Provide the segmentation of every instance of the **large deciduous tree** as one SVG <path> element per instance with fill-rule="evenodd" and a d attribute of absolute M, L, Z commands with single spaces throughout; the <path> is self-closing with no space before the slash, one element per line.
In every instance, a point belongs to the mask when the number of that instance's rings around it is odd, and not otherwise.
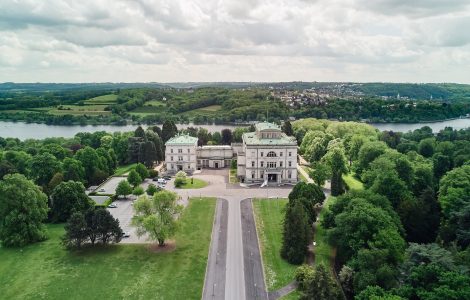
<path fill-rule="evenodd" d="M 142 183 L 142 179 L 138 172 L 134 169 L 130 171 L 128 175 L 127 180 L 134 188 Z"/>
<path fill-rule="evenodd" d="M 41 186 L 45 186 L 60 169 L 60 162 L 52 154 L 48 153 L 42 153 L 44 154 L 39 154 L 32 158 L 31 162 L 30 171 L 31 176 L 35 179 L 36 183 Z"/>
<path fill-rule="evenodd" d="M 156 193 L 150 198 L 146 196 L 141 196 L 134 204 L 135 215 L 132 219 L 132 223 L 137 229 L 137 235 L 140 236 L 147 234 L 149 239 L 158 242 L 159 246 L 164 246 L 166 240 L 174 235 L 177 229 L 177 222 L 176 217 L 182 212 L 182 206 L 177 204 L 177 194 L 166 190 L 163 190 Z"/>
<path fill-rule="evenodd" d="M 23 246 L 35 242 L 46 239 L 45 228 L 42 222 L 47 218 L 47 197 L 40 189 L 40 188 L 20 174 L 6 175 L 0 183 L 0 239 L 4 246 Z"/>
<path fill-rule="evenodd" d="M 83 212 L 87 210 L 93 206 L 91 199 L 87 196 L 85 192 L 85 188 L 82 183 L 73 181 L 66 181 L 68 182 L 63 182 L 56 186 L 53 191 L 50 198 L 51 214 L 51 218 L 53 222 L 65 222 L 75 211 Z"/>
<path fill-rule="evenodd" d="M 165 143 L 171 138 L 175 136 L 178 132 L 178 130 L 175 124 L 172 120 L 166 120 L 163 124 L 162 129 L 162 133 L 161 137 L 163 141 L 163 143 Z"/>
<path fill-rule="evenodd" d="M 119 182 L 117 187 L 116 190 L 116 195 L 119 196 L 123 195 L 126 199 L 127 195 L 128 195 L 132 193 L 132 188 L 128 181 L 127 180 L 123 180 Z"/>

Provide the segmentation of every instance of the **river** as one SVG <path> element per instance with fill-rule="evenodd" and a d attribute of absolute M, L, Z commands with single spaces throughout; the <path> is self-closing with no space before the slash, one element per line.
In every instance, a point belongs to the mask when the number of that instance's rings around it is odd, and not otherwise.
<path fill-rule="evenodd" d="M 29 123 L 0 121 L 0 137 L 13 137 L 22 140 L 31 138 L 38 139 L 43 139 L 49 137 L 72 137 L 79 132 L 94 132 L 98 131 L 115 132 L 121 132 L 132 131 L 136 129 L 137 125 L 130 125 L 122 126 L 114 125 L 80 126 L 52 125 Z M 455 129 L 460 129 L 470 127 L 470 118 L 458 119 L 439 122 L 427 123 L 412 123 L 408 124 L 396 123 L 373 123 L 371 125 L 382 131 L 389 130 L 405 132 L 426 126 L 428 126 L 436 132 L 447 127 L 452 127 Z M 205 125 L 183 124 L 176 125 L 180 129 L 190 126 L 207 128 L 209 132 L 220 131 L 226 128 L 233 129 L 238 126 L 232 125 Z"/>

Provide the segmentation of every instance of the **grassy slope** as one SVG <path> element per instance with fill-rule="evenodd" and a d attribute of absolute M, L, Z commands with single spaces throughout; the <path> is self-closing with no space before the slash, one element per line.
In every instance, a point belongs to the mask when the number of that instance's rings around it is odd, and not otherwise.
<path fill-rule="evenodd" d="M 284 208 L 287 203 L 287 199 L 256 199 L 253 203 L 257 228 L 263 259 L 267 288 L 269 291 L 276 290 L 286 285 L 294 279 L 294 273 L 297 266 L 292 265 L 288 263 L 280 257 L 280 252 L 282 241 L 282 223 L 284 216 Z"/>
<path fill-rule="evenodd" d="M 365 187 L 363 187 L 363 183 L 359 181 L 359 180 L 355 178 L 353 173 L 350 173 L 346 175 L 343 175 L 343 179 L 347 185 L 348 185 L 351 190 L 361 190 Z"/>
<path fill-rule="evenodd" d="M 314 239 L 316 243 L 315 250 L 315 265 L 324 264 L 327 268 L 331 268 L 331 261 L 332 247 L 328 242 L 326 234 L 326 230 L 321 226 L 321 221 L 323 217 L 324 212 L 328 210 L 328 206 L 332 204 L 337 198 L 330 196 L 326 201 L 324 206 L 319 216 L 320 222 L 317 222 L 317 225 L 315 229 Z"/>
<path fill-rule="evenodd" d="M 116 245 L 104 248 L 91 249 L 77 253 L 68 253 L 59 244 L 63 229 L 63 225 L 49 225 L 50 240 L 20 249 L 0 249 L 0 290 L 2 299 L 200 299 L 203 285 L 215 205 L 214 199 L 192 200 L 181 218 L 181 229 L 176 238 L 177 247 L 175 251 L 167 253 L 151 253 L 142 245 Z"/>
<path fill-rule="evenodd" d="M 116 176 L 124 175 L 126 173 L 130 172 L 137 164 L 138 163 L 133 163 L 131 164 L 120 166 L 117 168 L 114 174 Z"/>
<path fill-rule="evenodd" d="M 85 101 L 86 104 L 111 104 L 116 102 L 117 100 L 117 95 L 113 94 L 107 94 L 109 95 L 105 95 L 92 98 Z"/>

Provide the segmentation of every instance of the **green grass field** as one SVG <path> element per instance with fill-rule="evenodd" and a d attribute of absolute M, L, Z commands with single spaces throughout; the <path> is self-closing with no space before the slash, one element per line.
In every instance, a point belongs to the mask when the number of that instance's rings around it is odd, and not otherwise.
<path fill-rule="evenodd" d="M 355 178 L 353 173 L 350 173 L 346 175 L 343 175 L 343 179 L 344 181 L 348 186 L 351 190 L 362 190 L 364 189 L 363 184 L 362 182 Z"/>
<path fill-rule="evenodd" d="M 50 240 L 22 248 L 6 249 L 0 247 L 0 290 L 2 299 L 201 299 L 215 207 L 215 198 L 204 198 L 200 200 L 192 200 L 182 215 L 180 230 L 176 237 L 176 249 L 171 252 L 156 253 L 149 251 L 146 245 L 115 245 L 103 248 L 98 248 L 69 253 L 60 244 L 60 237 L 64 234 L 63 225 L 48 225 Z"/>
<path fill-rule="evenodd" d="M 184 189 L 199 189 L 204 187 L 208 185 L 209 184 L 205 181 L 200 179 L 194 178 L 192 178 L 193 179 L 193 183 L 191 185 L 191 178 L 188 178 L 187 177 L 186 183 L 179 188 Z"/>
<path fill-rule="evenodd" d="M 197 109 L 199 111 L 208 111 L 213 112 L 218 111 L 222 109 L 222 106 L 220 105 L 212 105 L 208 106 Z"/>
<path fill-rule="evenodd" d="M 294 280 L 294 276 L 297 266 L 290 264 L 281 258 L 280 253 L 282 242 L 282 224 L 284 216 L 284 208 L 288 201 L 287 199 L 255 199 L 253 202 L 257 229 L 263 260 L 267 290 L 272 291 L 281 288 Z"/>
<path fill-rule="evenodd" d="M 111 114 L 111 111 L 105 111 L 105 108 L 109 105 L 98 104 L 94 104 L 92 105 L 86 105 L 82 106 L 74 105 L 64 105 L 63 104 L 62 109 L 55 108 L 48 111 L 48 113 L 58 115 L 68 115 L 66 114 L 75 115 L 106 115 Z"/>
<path fill-rule="evenodd" d="M 116 102 L 117 102 L 117 95 L 113 94 L 107 94 L 109 95 L 104 95 L 92 98 L 85 101 L 84 100 L 85 104 L 112 104 Z"/>
<path fill-rule="evenodd" d="M 120 166 L 117 168 L 114 174 L 114 176 L 121 176 L 129 172 L 134 168 L 136 167 L 137 163 L 132 163 L 134 164 L 131 164 Z"/>
<path fill-rule="evenodd" d="M 320 222 L 317 222 L 317 225 L 315 229 L 314 238 L 316 245 L 314 249 L 315 255 L 315 265 L 323 264 L 325 266 L 329 269 L 331 268 L 332 248 L 328 241 L 326 234 L 326 230 L 321 226 L 321 222 L 323 218 L 324 213 L 328 210 L 328 206 L 335 202 L 336 198 L 331 196 L 325 201 L 324 206 L 319 215 Z"/>

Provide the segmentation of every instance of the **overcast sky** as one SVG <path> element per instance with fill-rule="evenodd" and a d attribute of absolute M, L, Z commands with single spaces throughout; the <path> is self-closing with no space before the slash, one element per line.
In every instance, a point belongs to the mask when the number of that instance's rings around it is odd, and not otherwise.
<path fill-rule="evenodd" d="M 0 81 L 31 82 L 129 82 L 222 81 L 342 81 L 453 82 L 470 83 L 470 0 L 199 0 L 129 0 L 125 1 L 115 0 L 0 0 Z"/>

